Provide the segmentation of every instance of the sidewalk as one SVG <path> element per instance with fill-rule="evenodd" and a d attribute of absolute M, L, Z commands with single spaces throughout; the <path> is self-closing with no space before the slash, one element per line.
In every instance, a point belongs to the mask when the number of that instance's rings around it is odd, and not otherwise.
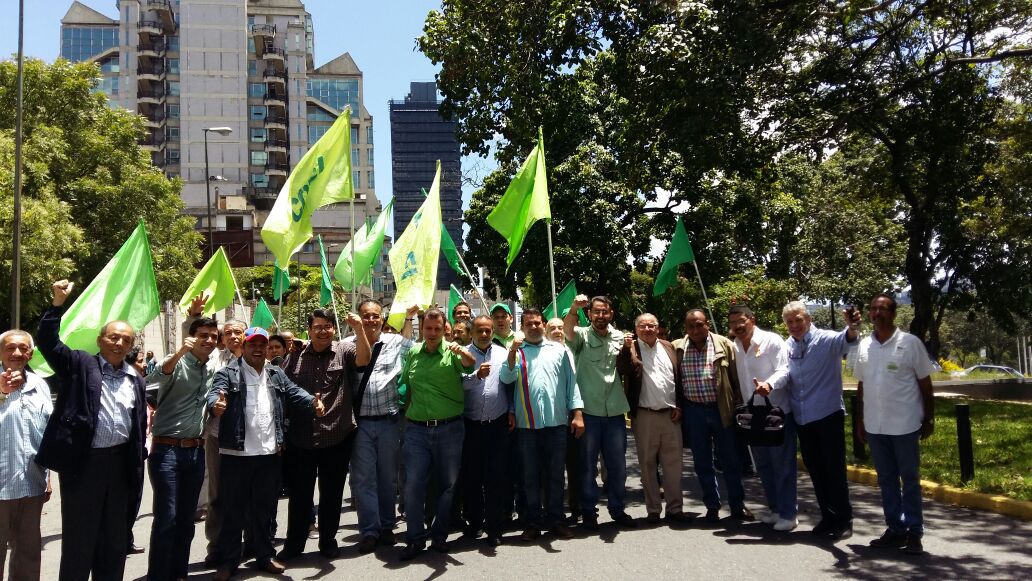
<path fill-rule="evenodd" d="M 554 540 L 547 534 L 534 544 L 520 543 L 518 531 L 506 535 L 504 545 L 495 550 L 480 542 L 468 541 L 455 534 L 450 537 L 452 550 L 447 556 L 428 551 L 407 565 L 396 559 L 402 545 L 361 556 L 353 545 L 358 542 L 356 513 L 346 500 L 339 536 L 343 550 L 341 557 L 329 562 L 318 555 L 316 541 L 309 541 L 308 554 L 289 563 L 284 579 L 433 579 L 439 577 L 470 579 L 554 579 L 559 576 L 591 579 L 763 579 L 803 579 L 843 577 L 867 579 L 926 578 L 1011 579 L 1032 578 L 1032 524 L 987 512 L 968 510 L 925 500 L 926 555 L 912 558 L 894 550 L 872 550 L 866 544 L 884 530 L 877 488 L 850 484 L 855 516 L 854 537 L 837 543 L 816 540 L 808 532 L 815 523 L 816 505 L 807 475 L 799 475 L 800 527 L 791 533 L 777 533 L 761 523 L 737 524 L 727 519 L 710 528 L 699 523 L 683 531 L 663 527 L 645 527 L 645 513 L 632 437 L 628 440 L 628 513 L 641 519 L 637 530 L 618 529 L 611 525 L 603 506 L 600 511 L 601 531 L 593 536 L 581 534 L 569 541 Z M 45 506 L 42 524 L 44 549 L 42 579 L 57 579 L 61 544 L 59 489 Z M 686 450 L 685 485 L 685 511 L 696 514 L 703 512 L 699 492 Z M 192 547 L 191 580 L 210 580 L 212 572 L 199 569 L 204 553 L 203 526 L 199 526 Z M 148 483 L 135 532 L 138 545 L 149 545 L 151 496 Z M 147 553 L 128 557 L 125 579 L 141 579 L 146 575 Z M 759 515 L 762 492 L 758 478 L 746 480 L 747 504 Z M 268 577 L 244 565 L 237 579 Z M 280 536 L 286 528 L 286 500 L 279 502 Z"/>

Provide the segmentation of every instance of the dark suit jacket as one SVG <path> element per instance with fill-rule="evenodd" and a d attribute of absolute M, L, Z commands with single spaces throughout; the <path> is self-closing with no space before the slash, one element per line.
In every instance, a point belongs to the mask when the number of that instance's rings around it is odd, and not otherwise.
<path fill-rule="evenodd" d="M 630 349 L 623 346 L 617 356 L 616 362 L 618 373 L 623 376 L 627 399 L 630 406 L 629 415 L 634 417 L 639 406 L 639 402 L 642 386 L 643 369 L 638 342 L 634 340 Z M 674 376 L 675 394 L 679 394 L 681 388 L 679 360 L 675 349 L 671 343 L 665 340 L 657 339 L 657 344 L 661 346 L 668 356 L 672 364 Z M 676 399 L 679 403 L 680 395 Z"/>
<path fill-rule="evenodd" d="M 103 381 L 99 355 L 92 355 L 84 351 L 71 349 L 59 339 L 60 322 L 64 309 L 60 307 L 51 307 L 43 315 L 37 331 L 36 344 L 58 378 L 54 410 L 46 427 L 36 460 L 40 465 L 58 472 L 65 477 L 73 477 L 82 470 L 88 460 L 100 405 L 100 397 Z M 130 499 L 127 499 L 133 519 L 142 493 L 145 450 L 146 408 L 144 379 L 137 374 L 134 378 L 136 398 L 132 416 L 133 424 L 130 431 L 128 464 L 126 474 L 129 480 Z"/>

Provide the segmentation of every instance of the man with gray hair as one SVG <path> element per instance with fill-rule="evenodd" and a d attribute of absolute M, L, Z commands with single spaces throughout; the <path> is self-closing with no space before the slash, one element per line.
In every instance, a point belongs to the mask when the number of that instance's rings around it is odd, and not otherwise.
<path fill-rule="evenodd" d="M 0 482 L 0 578 L 2 578 L 8 544 L 12 549 L 10 579 L 40 579 L 41 545 L 40 521 L 43 504 L 50 498 L 51 490 L 48 471 L 34 461 L 39 449 L 48 420 L 53 409 L 49 387 L 43 379 L 26 368 L 34 349 L 32 338 L 26 331 L 12 330 L 0 334 L 0 360 L 2 367 L 0 374 L 0 473 L 4 474 Z"/>
<path fill-rule="evenodd" d="M 842 396 L 842 360 L 857 341 L 860 313 L 850 309 L 843 312 L 847 325 L 841 332 L 813 328 L 808 308 L 801 302 L 793 301 L 784 306 L 782 315 L 791 337 L 787 340 L 789 357 L 788 372 L 770 382 L 757 383 L 757 393 L 768 394 L 773 389 L 787 389 L 789 403 L 797 428 L 801 454 L 812 481 L 822 519 L 812 531 L 814 535 L 840 540 L 852 536 L 852 508 L 850 504 L 845 462 L 844 421 L 845 414 Z"/>

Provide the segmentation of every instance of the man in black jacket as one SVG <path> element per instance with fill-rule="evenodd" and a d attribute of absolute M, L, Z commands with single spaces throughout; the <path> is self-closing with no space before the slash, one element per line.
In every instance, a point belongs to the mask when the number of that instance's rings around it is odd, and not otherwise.
<path fill-rule="evenodd" d="M 37 332 L 38 347 L 59 379 L 55 408 L 45 431 L 37 458 L 39 464 L 59 473 L 63 534 L 60 580 L 97 579 L 122 579 L 129 533 L 142 492 L 145 451 L 146 406 L 144 378 L 124 360 L 135 339 L 135 331 L 129 324 L 119 321 L 107 322 L 98 333 L 99 355 L 69 348 L 58 336 L 64 305 L 73 288 L 72 282 L 61 280 L 53 284 L 53 306 L 44 313 Z"/>

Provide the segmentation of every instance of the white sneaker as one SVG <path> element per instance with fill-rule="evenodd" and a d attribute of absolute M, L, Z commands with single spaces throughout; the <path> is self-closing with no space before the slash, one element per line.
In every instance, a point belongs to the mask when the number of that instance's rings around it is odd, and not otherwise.
<path fill-rule="evenodd" d="M 760 517 L 759 521 L 765 524 L 772 525 L 776 523 L 779 519 L 778 515 L 772 512 L 768 511 Z"/>
<path fill-rule="evenodd" d="M 794 518 L 790 519 L 778 518 L 776 522 L 773 527 L 774 530 L 779 531 L 790 531 L 794 529 L 798 526 L 798 520 Z"/>

